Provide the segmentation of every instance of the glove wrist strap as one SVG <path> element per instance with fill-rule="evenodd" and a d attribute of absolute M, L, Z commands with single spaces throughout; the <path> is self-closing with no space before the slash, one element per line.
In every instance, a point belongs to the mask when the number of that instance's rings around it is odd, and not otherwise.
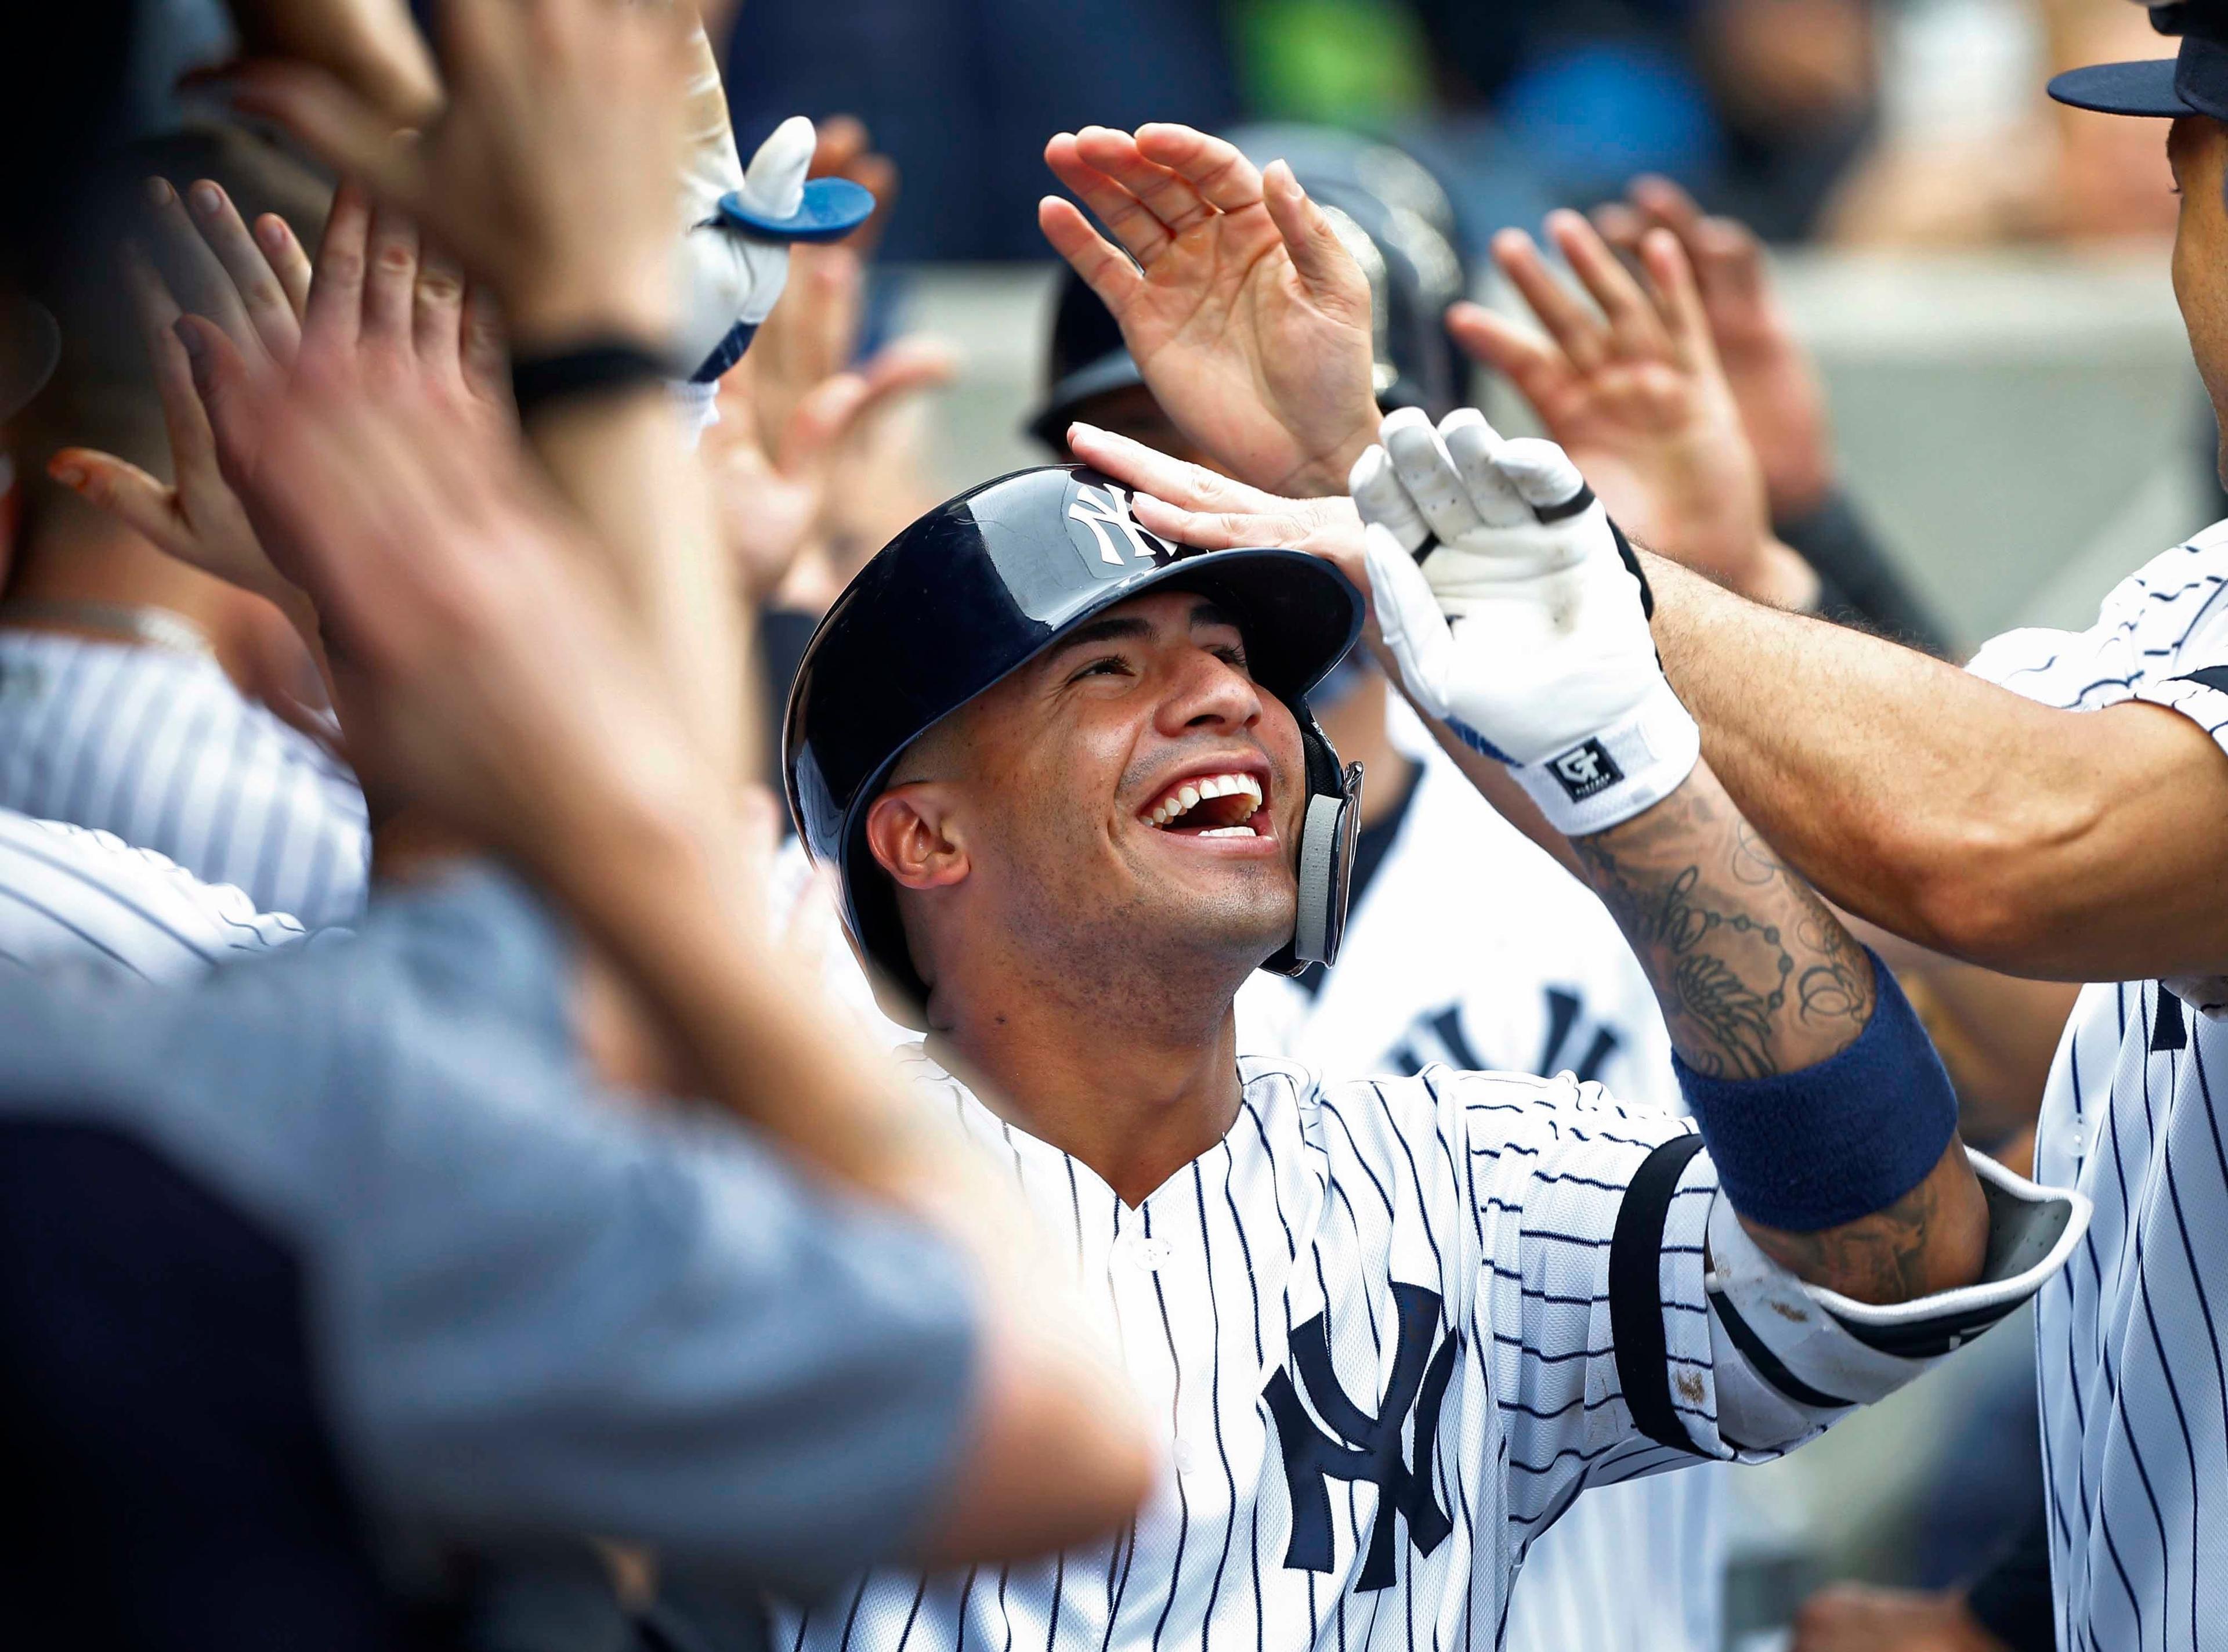
<path fill-rule="evenodd" d="M 1699 727 L 1667 683 L 1660 683 L 1632 714 L 1611 727 L 1539 761 L 1511 765 L 1511 772 L 1555 829 L 1567 836 L 1578 837 L 1605 830 L 1652 807 L 1683 783 L 1700 757 Z"/>

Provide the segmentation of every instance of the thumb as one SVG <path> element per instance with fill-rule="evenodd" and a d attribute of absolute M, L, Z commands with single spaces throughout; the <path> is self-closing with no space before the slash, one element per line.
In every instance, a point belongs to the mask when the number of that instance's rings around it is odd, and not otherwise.
<path fill-rule="evenodd" d="M 172 555 L 180 540 L 176 492 L 141 468 L 118 457 L 96 451 L 74 447 L 60 450 L 48 461 L 48 476 L 70 490 L 93 507 L 113 517 Z"/>
<path fill-rule="evenodd" d="M 1453 658 L 1452 632 L 1420 567 L 1389 529 L 1373 521 L 1365 526 L 1364 547 L 1373 609 L 1386 647 L 1399 663 L 1405 684 L 1418 703 L 1431 714 L 1444 719 L 1449 713 L 1447 695 Z"/>
<path fill-rule="evenodd" d="M 806 176 L 817 144 L 811 120 L 799 114 L 783 120 L 760 145 L 749 162 L 740 194 L 743 205 L 751 211 L 770 218 L 787 219 L 801 208 Z"/>
<path fill-rule="evenodd" d="M 1535 438 L 1521 438 L 1504 443 L 1495 460 L 1521 496 L 1538 513 L 1553 513 L 1578 499 L 1587 490 L 1583 476 L 1564 450 L 1555 443 Z"/>

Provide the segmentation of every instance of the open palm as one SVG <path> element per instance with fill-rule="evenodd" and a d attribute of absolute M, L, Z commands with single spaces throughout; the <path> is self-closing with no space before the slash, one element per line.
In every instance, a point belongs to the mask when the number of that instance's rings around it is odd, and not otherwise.
<path fill-rule="evenodd" d="M 1119 247 L 1096 232 L 1071 202 L 1047 196 L 1039 211 L 1045 234 L 1114 314 L 1148 386 L 1167 414 L 1199 449 L 1234 476 L 1273 492 L 1307 495 L 1339 491 L 1349 464 L 1374 439 L 1368 282 L 1282 162 L 1264 174 L 1228 143 L 1182 125 L 1149 125 L 1131 134 L 1095 126 L 1053 138 L 1045 151 L 1048 166 L 1099 218 Z"/>

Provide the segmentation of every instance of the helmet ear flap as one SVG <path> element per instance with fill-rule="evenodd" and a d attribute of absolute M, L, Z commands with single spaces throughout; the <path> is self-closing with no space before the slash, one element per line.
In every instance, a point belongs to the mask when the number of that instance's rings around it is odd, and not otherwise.
<path fill-rule="evenodd" d="M 1362 768 L 1357 762 L 1341 772 L 1337 753 L 1303 701 L 1290 704 L 1299 725 L 1304 754 L 1308 797 L 1303 819 L 1296 872 L 1297 886 L 1295 933 L 1290 942 L 1261 965 L 1262 969 L 1296 977 L 1314 964 L 1334 964 L 1342 939 L 1360 819 Z"/>

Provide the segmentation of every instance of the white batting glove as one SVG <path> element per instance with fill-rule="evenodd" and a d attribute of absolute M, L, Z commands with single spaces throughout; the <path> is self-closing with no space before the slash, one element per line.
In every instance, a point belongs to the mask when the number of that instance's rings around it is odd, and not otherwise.
<path fill-rule="evenodd" d="M 1546 440 L 1501 439 L 1476 409 L 1454 412 L 1436 432 L 1419 410 L 1397 410 L 1383 421 L 1381 440 L 1355 464 L 1349 487 L 1365 525 L 1367 555 L 1379 624 L 1411 695 L 1478 750 L 1506 764 L 1558 830 L 1574 837 L 1604 830 L 1649 808 L 1684 781 L 1700 755 L 1699 729 L 1663 677 L 1647 620 L 1643 581 L 1616 530 L 1564 450 Z"/>
<path fill-rule="evenodd" d="M 686 94 L 688 129 L 682 176 L 683 304 L 678 351 L 689 368 L 707 361 L 739 324 L 754 327 L 769 315 L 786 281 L 790 252 L 785 243 L 736 234 L 722 219 L 719 206 L 723 196 L 739 191 L 746 205 L 771 219 L 784 219 L 797 212 L 816 144 L 816 131 L 810 119 L 797 115 L 782 122 L 758 149 L 746 172 L 739 157 L 715 58 L 701 27 L 695 39 L 695 70 Z"/>

